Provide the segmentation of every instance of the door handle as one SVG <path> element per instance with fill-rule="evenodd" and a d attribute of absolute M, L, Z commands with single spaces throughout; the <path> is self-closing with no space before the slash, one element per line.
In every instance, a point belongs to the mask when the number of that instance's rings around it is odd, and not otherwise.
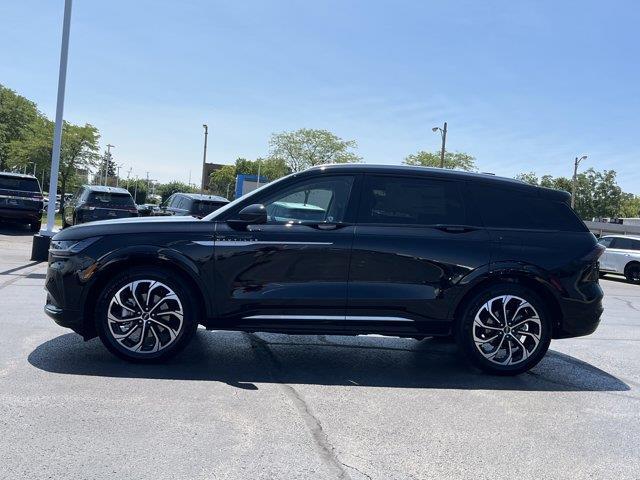
<path fill-rule="evenodd" d="M 450 233 L 465 233 L 477 230 L 478 228 L 476 227 L 456 225 L 443 225 L 434 227 L 442 231 Z"/>
<path fill-rule="evenodd" d="M 346 226 L 347 225 L 342 223 L 339 222 L 335 223 L 320 223 L 312 225 L 311 226 L 319 230 L 334 230 L 342 228 Z"/>

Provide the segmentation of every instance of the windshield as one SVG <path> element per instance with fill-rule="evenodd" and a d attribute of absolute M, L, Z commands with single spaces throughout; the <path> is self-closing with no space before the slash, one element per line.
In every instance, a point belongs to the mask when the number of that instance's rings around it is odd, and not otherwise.
<path fill-rule="evenodd" d="M 29 192 L 40 192 L 40 187 L 37 179 L 33 178 L 24 178 L 5 176 L 0 176 L 0 188 L 5 189 Z"/>
<path fill-rule="evenodd" d="M 274 185 L 283 181 L 297 174 L 293 173 L 272 182 L 263 185 L 251 192 L 236 199 L 206 216 L 202 220 L 212 220 L 221 215 L 225 212 L 235 207 L 239 203 L 253 197 L 263 191 L 266 187 Z"/>

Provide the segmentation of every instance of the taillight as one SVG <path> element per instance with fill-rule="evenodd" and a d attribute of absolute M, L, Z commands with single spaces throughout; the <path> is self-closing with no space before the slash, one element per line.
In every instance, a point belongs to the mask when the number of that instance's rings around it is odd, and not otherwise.
<path fill-rule="evenodd" d="M 602 255 L 606 249 L 605 248 L 605 247 L 599 244 L 596 244 L 594 248 L 588 253 L 583 257 L 583 260 L 589 262 L 598 260 Z"/>

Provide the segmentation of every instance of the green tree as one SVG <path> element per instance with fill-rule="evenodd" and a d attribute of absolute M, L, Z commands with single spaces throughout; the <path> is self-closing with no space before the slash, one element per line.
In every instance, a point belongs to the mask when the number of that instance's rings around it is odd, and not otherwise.
<path fill-rule="evenodd" d="M 476 171 L 475 157 L 462 152 L 445 152 L 444 164 L 444 168 L 449 169 L 455 169 L 469 171 Z M 421 151 L 408 155 L 402 163 L 406 165 L 432 167 L 440 167 L 440 152 L 432 152 Z"/>
<path fill-rule="evenodd" d="M 298 172 L 316 165 L 335 163 L 345 163 L 358 162 L 362 159 L 350 150 L 358 147 L 354 140 L 343 140 L 334 134 L 326 130 L 316 129 L 301 129 L 291 132 L 284 132 L 273 134 L 270 141 L 270 159 L 281 159 L 292 172 Z"/>
<path fill-rule="evenodd" d="M 173 181 L 165 184 L 160 184 L 156 189 L 156 193 L 161 196 L 161 203 L 163 203 L 172 195 L 179 192 L 186 193 L 196 193 L 198 190 L 195 188 L 182 182 L 177 181 Z"/>
<path fill-rule="evenodd" d="M 16 165 L 10 165 L 10 156 L 11 152 L 16 146 L 15 144 L 22 141 L 30 136 L 33 124 L 36 120 L 44 118 L 42 114 L 38 111 L 35 103 L 17 94 L 12 90 L 0 84 L 0 171 Z"/>
<path fill-rule="evenodd" d="M 234 188 L 236 177 L 236 165 L 224 165 L 223 167 L 211 173 L 210 177 L 209 188 L 213 194 L 223 196 L 228 198 L 233 196 L 235 188 Z"/>
<path fill-rule="evenodd" d="M 640 196 L 637 196 L 630 193 L 622 193 L 621 204 L 620 210 L 618 216 L 624 218 L 635 218 L 640 217 Z"/>
<path fill-rule="evenodd" d="M 614 217 L 619 216 L 623 203 L 623 193 L 616 181 L 616 172 L 612 170 L 607 170 L 599 172 L 591 168 L 583 172 L 579 173 L 576 178 L 576 188 L 575 211 L 581 218 L 587 220 L 600 217 Z M 540 178 L 533 172 L 517 175 L 516 178 L 535 185 L 562 190 L 571 193 L 573 183 L 571 179 L 564 177 L 554 177 L 550 175 L 545 175 Z"/>

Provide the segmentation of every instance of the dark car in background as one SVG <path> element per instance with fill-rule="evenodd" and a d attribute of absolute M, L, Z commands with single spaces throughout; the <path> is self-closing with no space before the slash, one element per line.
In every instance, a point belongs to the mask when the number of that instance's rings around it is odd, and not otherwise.
<path fill-rule="evenodd" d="M 40 230 L 44 200 L 38 180 L 35 176 L 6 172 L 0 172 L 0 220 L 28 224 L 32 232 L 36 232 Z"/>
<path fill-rule="evenodd" d="M 63 228 L 73 225 L 100 220 L 135 217 L 139 216 L 138 210 L 129 191 L 125 189 L 116 187 L 89 185 L 84 185 L 78 189 L 71 199 L 65 203 L 62 224 Z"/>
<path fill-rule="evenodd" d="M 227 199 L 219 196 L 189 193 L 173 193 L 162 206 L 160 214 L 168 215 L 191 216 L 198 218 L 202 218 L 221 207 L 229 203 Z"/>
<path fill-rule="evenodd" d="M 510 179 L 439 169 L 359 164 L 323 166 L 292 174 L 239 198 L 201 220 L 182 216 L 145 218 L 100 222 L 68 228 L 52 238 L 46 284 L 48 293 L 45 310 L 58 324 L 71 328 L 88 339 L 98 336 L 112 353 L 133 362 L 157 362 L 172 356 L 188 344 L 200 323 L 208 329 L 299 334 L 361 335 L 376 334 L 422 339 L 428 336 L 455 336 L 462 352 L 475 365 L 494 374 L 510 375 L 524 372 L 540 362 L 553 339 L 588 335 L 596 329 L 603 309 L 597 262 L 604 249 L 570 207 L 568 194 Z"/>

